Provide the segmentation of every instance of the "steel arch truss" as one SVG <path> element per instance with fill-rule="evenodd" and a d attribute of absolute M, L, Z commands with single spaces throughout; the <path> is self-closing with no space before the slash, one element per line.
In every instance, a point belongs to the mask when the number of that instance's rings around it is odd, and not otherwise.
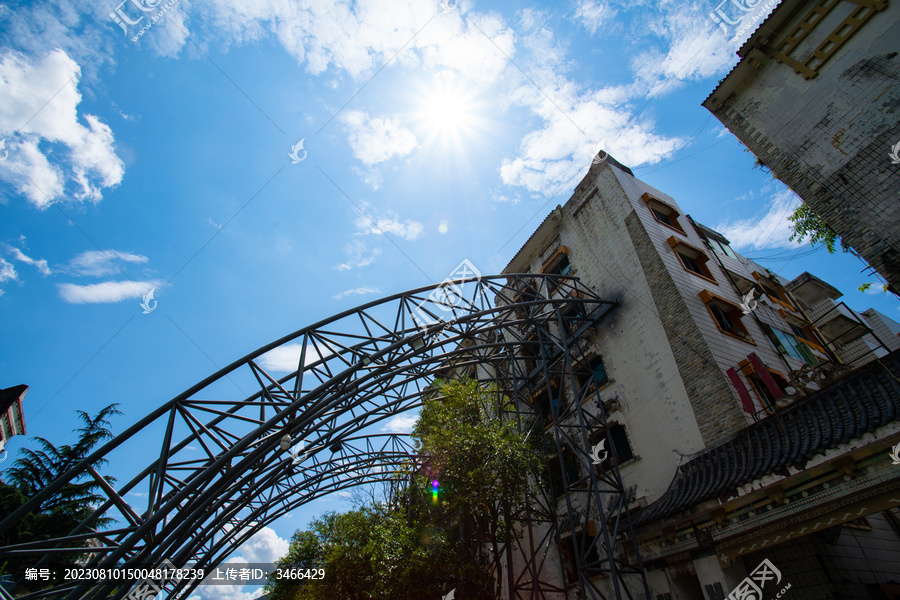
<path fill-rule="evenodd" d="M 510 581 L 512 598 L 562 598 L 564 573 L 553 572 L 546 558 L 553 543 L 570 545 L 579 580 L 570 582 L 587 598 L 608 598 L 594 583 L 597 576 L 611 578 L 613 597 L 632 597 L 625 579 L 637 576 L 639 588 L 647 590 L 639 562 L 634 567 L 615 546 L 626 537 L 633 539 L 623 486 L 616 467 L 598 473 L 590 463 L 588 430 L 606 431 L 603 407 L 591 412 L 581 405 L 594 391 L 578 362 L 588 333 L 617 303 L 600 298 L 576 279 L 566 276 L 526 274 L 460 279 L 397 294 L 330 317 L 269 344 L 226 367 L 161 406 L 75 466 L 0 523 L 3 532 L 74 478 L 93 477 L 105 500 L 66 537 L 0 548 L 0 555 L 41 555 L 44 565 L 52 554 L 78 554 L 88 567 L 150 567 L 168 560 L 177 567 L 213 568 L 262 527 L 309 501 L 353 486 L 391 480 L 418 457 L 407 435 L 390 432 L 391 418 L 420 407 L 435 377 L 477 376 L 479 380 L 496 384 L 501 410 L 535 435 L 552 432 L 552 449 L 563 471 L 562 480 L 516 519 L 521 525 L 522 538 L 507 543 L 507 556 L 519 562 L 516 578 Z M 119 582 L 101 581 L 62 585 L 21 598 L 107 599 L 125 597 L 130 586 Z M 104 459 L 119 472 L 133 472 L 133 453 L 154 446 L 149 464 L 125 483 L 111 485 L 91 466 Z M 578 530 L 577 507 L 595 520 L 602 535 L 560 537 L 560 529 Z M 198 582 L 183 580 L 165 585 L 170 598 L 187 598 Z M 549 413 L 536 399 L 542 389 L 560 391 Z M 572 455 L 582 467 L 577 476 L 567 473 L 563 458 Z M 99 531 L 91 525 L 100 517 L 114 518 L 116 526 Z M 563 494 L 566 513 L 559 519 L 556 497 Z M 128 495 L 142 500 L 138 508 Z"/>

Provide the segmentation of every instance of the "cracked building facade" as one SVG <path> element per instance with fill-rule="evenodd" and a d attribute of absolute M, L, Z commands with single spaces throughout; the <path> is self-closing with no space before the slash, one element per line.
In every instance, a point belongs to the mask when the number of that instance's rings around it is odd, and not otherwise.
<path fill-rule="evenodd" d="M 723 235 L 691 219 L 673 198 L 634 177 L 632 171 L 612 158 L 592 166 L 567 202 L 550 213 L 506 267 L 506 273 L 560 273 L 577 277 L 602 297 L 617 300 L 619 305 L 583 339 L 574 359 L 584 371 L 591 371 L 605 409 L 613 460 L 618 465 L 638 539 L 619 539 L 615 553 L 629 553 L 637 542 L 654 600 L 722 600 L 766 558 L 779 568 L 793 598 L 898 598 L 900 551 L 900 466 L 891 465 L 890 446 L 900 443 L 900 371 L 900 325 L 874 310 L 856 312 L 840 301 L 840 291 L 807 272 L 790 282 L 735 252 Z M 575 529 L 561 525 L 556 535 L 559 580 L 570 594 L 548 597 L 573 598 L 574 562 L 566 549 L 574 536 L 596 544 L 602 525 L 594 508 L 580 511 Z M 564 381 L 534 396 L 531 403 L 552 428 L 550 404 L 565 406 L 578 397 Z M 574 465 L 565 478 L 576 483 L 585 479 L 584 470 Z M 595 582 L 607 597 L 617 597 L 601 575 Z M 584 411 L 596 414 L 600 407 L 584 400 Z M 588 431 L 592 444 L 603 433 Z M 636 586 L 632 598 L 644 597 Z"/>
<path fill-rule="evenodd" d="M 883 0 L 783 0 L 738 51 L 739 62 L 703 103 L 774 175 L 790 187 L 818 216 L 885 278 L 895 292 L 900 289 L 900 109 L 900 56 L 900 2 Z"/>

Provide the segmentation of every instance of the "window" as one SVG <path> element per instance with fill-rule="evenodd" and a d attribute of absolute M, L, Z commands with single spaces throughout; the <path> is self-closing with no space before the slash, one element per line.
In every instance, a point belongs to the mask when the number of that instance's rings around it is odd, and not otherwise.
<path fill-rule="evenodd" d="M 700 296 L 712 316 L 720 331 L 726 334 L 755 345 L 749 333 L 745 327 L 741 319 L 742 313 L 741 309 L 735 304 L 711 293 L 707 290 L 700 291 Z"/>
<path fill-rule="evenodd" d="M 634 455 L 629 442 L 624 426 L 617 424 L 610 425 L 610 434 L 615 450 L 615 454 L 620 465 L 625 461 L 633 459 Z"/>
<path fill-rule="evenodd" d="M 546 491 L 553 494 L 554 498 L 561 498 L 565 493 L 565 486 L 576 486 L 581 478 L 578 459 L 570 452 L 563 448 L 563 469 L 561 469 L 557 453 L 551 456 L 546 464 L 547 468 L 543 475 L 543 479 Z M 563 470 L 565 471 L 565 481 L 563 478 Z"/>
<path fill-rule="evenodd" d="M 567 319 L 577 321 L 581 320 L 585 318 L 584 304 L 580 303 L 577 303 L 565 311 L 563 316 Z M 580 325 L 580 323 L 576 323 L 576 325 Z"/>
<path fill-rule="evenodd" d="M 685 236 L 685 233 L 678 220 L 680 214 L 676 209 L 645 193 L 641 197 L 647 205 L 655 219 L 659 222 L 675 230 Z"/>
<path fill-rule="evenodd" d="M 546 262 L 539 272 L 544 273 L 564 275 L 570 275 L 572 268 L 568 255 L 568 248 L 565 246 L 560 246 Z"/>
<path fill-rule="evenodd" d="M 812 334 L 808 332 L 805 328 L 802 328 L 792 323 L 787 323 L 790 325 L 791 329 L 796 336 L 801 339 L 813 339 Z"/>
<path fill-rule="evenodd" d="M 600 386 L 604 385 L 609 382 L 608 374 L 604 363 L 602 357 L 597 357 L 590 361 L 589 365 L 593 374 L 593 381 Z"/>
<path fill-rule="evenodd" d="M 720 329 L 728 333 L 739 335 L 739 330 L 738 321 L 731 312 L 716 304 L 711 304 L 710 309 Z"/>
<path fill-rule="evenodd" d="M 732 258 L 737 258 L 736 254 L 730 247 L 730 245 L 714 238 L 708 238 L 708 241 L 715 252 L 719 253 Z"/>
<path fill-rule="evenodd" d="M 548 260 L 541 269 L 541 273 L 569 276 L 573 270 L 568 254 L 568 248 L 565 246 L 560 246 Z M 552 294 L 556 289 L 556 282 L 550 281 L 550 293 Z"/>
<path fill-rule="evenodd" d="M 558 387 L 558 382 L 551 382 L 551 390 L 545 388 L 533 398 L 534 405 L 538 410 L 542 416 L 545 425 L 552 423 L 554 413 L 559 414 L 565 409 L 565 402 L 560 400 L 560 393 Z"/>
<path fill-rule="evenodd" d="M 845 18 L 830 31 L 825 26 L 817 27 L 840 2 L 819 2 L 807 8 L 808 12 L 799 19 L 798 23 L 782 41 L 768 50 L 776 61 L 787 64 L 806 79 L 814 79 L 818 74 L 820 69 L 872 16 L 886 8 L 887 2 L 856 2 Z M 799 48 L 803 48 L 803 52 L 794 52 Z"/>
<path fill-rule="evenodd" d="M 787 296 L 783 287 L 778 280 L 771 276 L 765 275 L 757 271 L 753 271 L 752 274 L 759 286 L 769 299 L 781 306 L 795 313 L 797 311 Z"/>
<path fill-rule="evenodd" d="M 756 394 L 765 407 L 769 409 L 773 408 L 776 400 L 763 382 L 759 375 L 754 372 L 746 376 Z"/>
<path fill-rule="evenodd" d="M 568 582 L 578 582 L 578 576 L 577 563 L 574 556 L 573 537 L 581 555 L 582 568 L 589 566 L 596 567 L 600 559 L 597 550 L 597 543 L 594 522 L 587 522 L 587 532 L 583 529 L 560 539 L 561 553 Z"/>
<path fill-rule="evenodd" d="M 777 351 L 812 365 L 816 365 L 818 362 L 807 346 L 801 342 L 792 334 L 774 328 L 767 325 L 763 325 L 764 330 Z"/>
<path fill-rule="evenodd" d="M 608 426 L 613 449 L 609 451 L 610 460 L 605 460 L 596 466 L 598 472 L 603 471 L 611 465 L 614 459 L 618 459 L 618 465 L 635 458 L 626 430 L 624 426 L 616 423 L 610 423 Z M 589 438 L 589 442 L 592 447 L 605 438 L 604 430 L 597 430 Z"/>
<path fill-rule="evenodd" d="M 671 227 L 675 227 L 672 219 L 669 218 L 671 213 L 663 212 L 657 208 L 652 206 L 650 208 L 657 220 Z"/>
<path fill-rule="evenodd" d="M 591 386 L 591 392 L 595 386 L 602 387 L 610 382 L 609 376 L 605 365 L 602 356 L 596 356 L 586 363 L 582 363 L 575 369 L 579 387 L 579 392 L 587 386 Z"/>
<path fill-rule="evenodd" d="M 681 263 L 684 269 L 692 273 L 715 283 L 715 279 L 706 264 L 708 260 L 708 256 L 701 250 L 685 243 L 672 236 L 668 240 L 669 245 L 673 248 Z"/>

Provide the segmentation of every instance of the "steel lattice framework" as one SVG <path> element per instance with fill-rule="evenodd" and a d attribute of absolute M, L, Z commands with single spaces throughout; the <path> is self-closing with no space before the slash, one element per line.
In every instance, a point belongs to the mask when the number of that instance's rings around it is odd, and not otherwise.
<path fill-rule="evenodd" d="M 98 483 L 104 500 L 89 517 L 65 537 L 0 548 L 0 555 L 40 555 L 45 565 L 51 555 L 79 554 L 87 567 L 145 567 L 168 560 L 177 567 L 213 568 L 263 527 L 296 508 L 319 497 L 359 485 L 391 481 L 418 456 L 407 434 L 386 433 L 383 421 L 418 408 L 430 393 L 434 377 L 474 376 L 494 388 L 504 418 L 516 419 L 522 430 L 549 440 L 548 484 L 515 519 L 521 532 L 520 540 L 505 540 L 509 574 L 510 599 L 567 598 L 566 589 L 578 589 L 583 599 L 632 598 L 635 590 L 650 596 L 635 545 L 630 561 L 620 542 L 634 538 L 623 485 L 615 461 L 602 470 L 592 463 L 589 445 L 607 433 L 604 406 L 581 356 L 597 323 L 617 306 L 586 288 L 575 278 L 556 275 L 521 274 L 457 279 L 390 296 L 344 312 L 290 334 L 234 362 L 159 407 L 77 464 L 0 523 L 2 533 L 73 479 L 89 476 Z M 115 581 L 66 583 L 19 598 L 107 599 L 124 597 L 131 587 Z M 147 466 L 125 483 L 111 485 L 92 466 L 103 460 L 134 473 L 134 450 L 158 446 Z M 576 582 L 546 557 L 555 544 L 576 567 Z M 185 580 L 166 583 L 168 598 L 187 598 L 198 582 Z M 117 525 L 99 531 L 91 525 L 100 517 L 114 518 Z M 147 500 L 139 509 L 124 498 L 131 492 Z M 280 447 L 287 434 L 293 446 L 288 453 Z M 231 400 L 244 385 L 255 391 Z M 598 524 L 588 536 L 588 520 Z M 606 580 L 605 592 L 594 582 Z"/>

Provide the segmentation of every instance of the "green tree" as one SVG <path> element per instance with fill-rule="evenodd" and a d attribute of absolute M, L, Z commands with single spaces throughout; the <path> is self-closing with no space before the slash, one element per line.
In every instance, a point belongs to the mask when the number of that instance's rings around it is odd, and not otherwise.
<path fill-rule="evenodd" d="M 277 565 L 283 573 L 291 569 L 319 569 L 323 577 L 316 579 L 278 579 L 272 576 L 264 591 L 276 600 L 329 600 L 335 598 L 350 600 L 433 600 L 455 587 L 459 596 L 479 600 L 491 598 L 491 582 L 484 572 L 474 569 L 470 557 L 451 541 L 447 531 L 435 526 L 431 511 L 425 510 L 423 490 L 416 490 L 423 498 L 406 506 L 388 503 L 374 503 L 346 513 L 328 513 L 312 521 L 306 530 L 296 532 L 292 538 L 288 553 Z"/>
<path fill-rule="evenodd" d="M 121 414 L 116 403 L 102 409 L 93 417 L 81 410 L 76 413 L 83 426 L 72 431 L 79 436 L 74 445 L 64 445 L 58 448 L 44 437 L 33 438 L 41 448 L 37 451 L 25 448 L 20 451 L 21 455 L 4 473 L 5 481 L 0 481 L 0 514 L 8 515 L 25 503 L 27 499 L 46 487 L 57 478 L 86 457 L 98 443 L 112 437 L 108 418 Z M 51 539 L 65 536 L 93 512 L 93 506 L 106 497 L 97 494 L 99 484 L 87 474 L 82 474 L 63 486 L 29 513 L 12 528 L 0 535 L 0 546 Z M 41 557 L 10 558 L 0 564 L 0 571 L 12 574 L 15 579 L 22 578 L 25 569 L 35 564 Z M 75 559 L 58 555 L 48 567 L 58 571 L 64 566 L 73 564 Z M 113 521 L 109 518 L 101 518 L 92 523 L 93 528 L 100 529 Z M 98 468 L 107 462 L 101 458 L 91 465 Z M 113 482 L 114 478 L 106 477 L 107 481 Z"/>
<path fill-rule="evenodd" d="M 540 463 L 535 451 L 513 422 L 501 419 L 496 390 L 479 388 L 475 382 L 435 382 L 433 394 L 425 401 L 413 435 L 421 455 L 429 461 L 426 474 L 412 465 L 395 480 L 392 495 L 383 502 L 373 501 L 347 513 L 327 513 L 293 536 L 288 553 L 279 563 L 280 568 L 324 569 L 324 579 L 287 581 L 271 579 L 265 591 L 278 600 L 330 600 L 336 598 L 351 600 L 435 600 L 455 588 L 457 597 L 473 600 L 488 600 L 498 597 L 506 571 L 501 548 L 515 539 L 514 517 L 523 507 Z M 437 504 L 431 501 L 433 477 L 439 480 L 440 490 Z"/>
<path fill-rule="evenodd" d="M 814 212 L 805 203 L 801 203 L 788 218 L 792 223 L 790 241 L 799 241 L 808 238 L 810 245 L 823 244 L 830 254 L 834 254 L 839 242 L 842 252 L 854 255 L 865 263 L 866 261 L 851 247 L 818 215 Z M 864 292 L 872 286 L 872 282 L 866 282 L 859 286 L 859 290 Z M 884 292 L 890 291 L 888 285 L 882 281 Z"/>
<path fill-rule="evenodd" d="M 540 461 L 532 446 L 513 420 L 502 418 L 499 402 L 502 397 L 494 388 L 482 388 L 475 380 L 438 382 L 439 393 L 425 402 L 413 432 L 413 437 L 422 453 L 431 457 L 434 471 L 437 475 L 447 508 L 457 513 L 460 528 L 469 532 L 470 539 L 488 541 L 492 571 L 495 575 L 495 598 L 500 596 L 505 570 L 502 544 L 512 545 L 516 539 L 514 516 L 524 508 L 540 468 Z"/>

